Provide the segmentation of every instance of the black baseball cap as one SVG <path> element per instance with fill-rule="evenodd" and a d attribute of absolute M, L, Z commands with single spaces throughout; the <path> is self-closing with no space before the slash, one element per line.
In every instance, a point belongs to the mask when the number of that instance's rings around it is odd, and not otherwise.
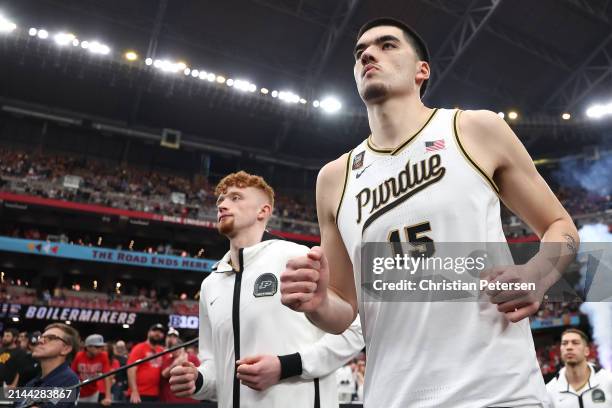
<path fill-rule="evenodd" d="M 160 323 L 157 323 L 153 325 L 149 328 L 149 331 L 155 330 L 163 332 L 164 334 L 166 333 L 166 329 L 164 325 Z"/>
<path fill-rule="evenodd" d="M 401 29 L 407 32 L 414 41 L 419 49 L 417 51 L 421 56 L 421 60 L 430 63 L 430 56 L 426 42 L 423 39 L 412 27 L 400 20 L 390 17 L 379 17 L 369 21 L 362 25 L 358 32 L 357 39 L 361 37 L 363 33 L 372 28 L 380 26 L 393 26 Z M 420 89 L 421 99 L 425 93 L 429 80 L 425 80 Z"/>

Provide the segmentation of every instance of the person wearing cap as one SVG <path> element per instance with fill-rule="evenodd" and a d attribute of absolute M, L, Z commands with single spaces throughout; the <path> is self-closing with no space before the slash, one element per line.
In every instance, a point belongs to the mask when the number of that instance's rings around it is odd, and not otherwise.
<path fill-rule="evenodd" d="M 158 357 L 149 361 L 128 369 L 128 393 L 131 403 L 139 403 L 145 401 L 159 401 L 162 357 Z M 147 334 L 147 340 L 137 344 L 133 347 L 129 355 L 127 363 L 130 364 L 137 360 L 142 359 L 163 351 L 163 347 L 166 330 L 163 324 L 158 323 L 151 326 Z"/>
<path fill-rule="evenodd" d="M 202 281 L 199 305 L 199 349 L 200 367 L 186 361 L 172 368 L 170 382 L 172 391 L 178 396 L 189 396 L 199 400 L 218 399 L 219 408 L 249 408 L 253 407 L 284 408 L 338 407 L 338 396 L 335 371 L 363 349 L 364 343 L 359 321 L 355 321 L 348 330 L 338 335 L 327 334 L 309 322 L 303 314 L 293 312 L 281 304 L 278 286 L 280 274 L 291 257 L 309 252 L 308 247 L 284 240 L 267 232 L 266 226 L 271 216 L 274 203 L 274 192 L 262 177 L 241 171 L 224 177 L 216 188 L 218 215 L 217 230 L 229 239 L 229 250 L 223 258 L 213 266 L 213 272 Z"/>
<path fill-rule="evenodd" d="M 353 72 L 356 88 L 366 107 L 371 134 L 348 152 L 321 168 L 317 179 L 316 197 L 321 243 L 308 254 L 291 260 L 281 278 L 282 303 L 294 310 L 304 312 L 310 321 L 327 332 L 340 333 L 349 326 L 359 311 L 365 329 L 367 366 L 364 389 L 366 407 L 547 407 L 548 398 L 538 365 L 528 317 L 537 311 L 547 290 L 555 283 L 577 254 L 579 237 L 572 219 L 539 173 L 527 151 L 508 124 L 496 112 L 430 108 L 421 101 L 427 87 L 441 99 L 443 82 L 428 85 L 432 71 L 426 44 L 413 28 L 394 18 L 378 18 L 362 26 L 355 41 Z M 487 284 L 481 300 L 454 302 L 379 301 L 380 296 L 403 296 L 403 292 L 369 283 L 387 277 L 399 283 L 403 279 L 427 284 L 430 271 L 403 270 L 399 274 L 374 277 L 370 261 L 361 257 L 364 243 L 388 243 L 385 249 L 393 254 L 401 242 L 412 244 L 411 256 L 444 259 L 445 243 L 482 243 L 478 249 L 493 241 L 505 256 L 495 265 L 507 265 L 485 271 L 481 278 Z M 541 240 L 538 253 L 524 265 L 513 265 L 500 218 L 501 201 L 524 221 Z M 494 290 L 505 282 L 535 286 L 535 290 Z M 436 291 L 435 295 L 448 296 L 448 292 Z"/>
<path fill-rule="evenodd" d="M 163 356 L 161 377 L 160 394 L 160 401 L 170 403 L 199 403 L 199 401 L 191 398 L 183 398 L 175 396 L 170 387 L 169 381 L 171 368 L 185 361 L 192 363 L 195 367 L 199 367 L 199 361 L 195 355 L 187 353 L 184 348 L 180 348 L 172 353 L 167 354 Z M 174 328 L 170 327 L 166 335 L 166 347 L 167 349 L 175 346 L 181 343 L 179 331 Z"/>
<path fill-rule="evenodd" d="M 564 366 L 559 372 L 547 385 L 547 390 L 553 403 L 554 408 L 590 408 L 594 407 L 605 408 L 612 408 L 612 373 L 604 368 L 598 367 L 588 362 L 587 359 L 590 353 L 588 338 L 584 332 L 578 329 L 571 328 L 564 331 L 561 336 L 560 352 Z"/>
<path fill-rule="evenodd" d="M 85 349 L 78 352 L 72 362 L 71 368 L 77 373 L 81 382 L 107 372 L 111 370 L 110 362 L 106 351 L 104 351 L 106 344 L 102 335 L 98 334 L 91 334 L 85 340 Z M 111 404 L 111 378 L 107 377 L 94 383 L 90 383 L 80 388 L 79 402 L 91 402 L 98 403 L 101 393 L 100 389 L 104 390 L 104 396 L 100 402 L 106 406 Z"/>

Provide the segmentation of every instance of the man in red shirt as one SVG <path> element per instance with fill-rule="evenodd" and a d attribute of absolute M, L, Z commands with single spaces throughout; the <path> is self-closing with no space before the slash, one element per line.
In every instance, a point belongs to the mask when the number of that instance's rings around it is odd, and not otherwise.
<path fill-rule="evenodd" d="M 197 403 L 201 401 L 190 398 L 177 397 L 172 393 L 169 382 L 171 368 L 185 361 L 188 361 L 192 363 L 197 367 L 200 365 L 199 361 L 195 355 L 187 353 L 183 347 L 174 352 L 163 356 L 161 377 L 160 396 L 160 401 L 172 403 Z M 166 347 L 167 349 L 175 346 L 181 343 L 178 330 L 173 328 L 169 328 L 166 338 Z"/>
<path fill-rule="evenodd" d="M 110 371 L 110 364 L 108 354 L 104 351 L 105 343 L 102 335 L 96 334 L 92 334 L 85 339 L 85 350 L 79 351 L 76 355 L 72 363 L 72 370 L 78 375 L 81 382 L 88 379 Z M 80 391 L 79 402 L 93 402 L 97 403 L 100 395 L 100 383 L 103 382 L 105 393 L 101 403 L 106 406 L 111 405 L 111 379 L 108 377 L 103 380 L 100 380 L 95 383 L 91 383 L 81 387 Z"/>
<path fill-rule="evenodd" d="M 159 397 L 162 360 L 162 356 L 128 369 L 128 380 L 130 400 L 131 403 L 139 403 L 143 401 L 158 401 Z M 163 347 L 165 334 L 165 329 L 163 325 L 159 323 L 152 326 L 149 330 L 147 336 L 147 341 L 142 342 L 135 345 L 129 355 L 127 363 L 130 364 L 137 360 L 142 359 L 163 351 Z"/>

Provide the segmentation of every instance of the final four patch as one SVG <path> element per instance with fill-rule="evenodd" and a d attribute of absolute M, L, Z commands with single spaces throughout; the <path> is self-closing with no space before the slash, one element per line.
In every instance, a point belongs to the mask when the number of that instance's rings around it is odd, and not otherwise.
<path fill-rule="evenodd" d="M 362 167 L 363 167 L 364 157 L 365 151 L 363 151 L 361 152 L 355 156 L 352 164 L 352 170 L 356 170 Z"/>
<path fill-rule="evenodd" d="M 257 297 L 273 296 L 277 292 L 278 286 L 278 279 L 274 274 L 270 273 L 264 273 L 257 278 L 255 282 L 253 295 Z"/>

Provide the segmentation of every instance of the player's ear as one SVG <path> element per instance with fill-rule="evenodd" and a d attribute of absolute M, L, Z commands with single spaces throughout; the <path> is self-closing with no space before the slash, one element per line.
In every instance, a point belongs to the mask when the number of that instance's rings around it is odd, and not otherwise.
<path fill-rule="evenodd" d="M 423 85 L 424 81 L 428 80 L 429 79 L 431 74 L 430 67 L 428 63 L 428 62 L 418 60 L 417 62 L 416 60 L 416 75 L 415 79 L 417 84 L 421 86 Z"/>
<path fill-rule="evenodd" d="M 261 205 L 261 206 L 257 216 L 258 220 L 262 220 L 270 218 L 272 214 L 272 207 L 269 203 L 265 203 Z"/>

